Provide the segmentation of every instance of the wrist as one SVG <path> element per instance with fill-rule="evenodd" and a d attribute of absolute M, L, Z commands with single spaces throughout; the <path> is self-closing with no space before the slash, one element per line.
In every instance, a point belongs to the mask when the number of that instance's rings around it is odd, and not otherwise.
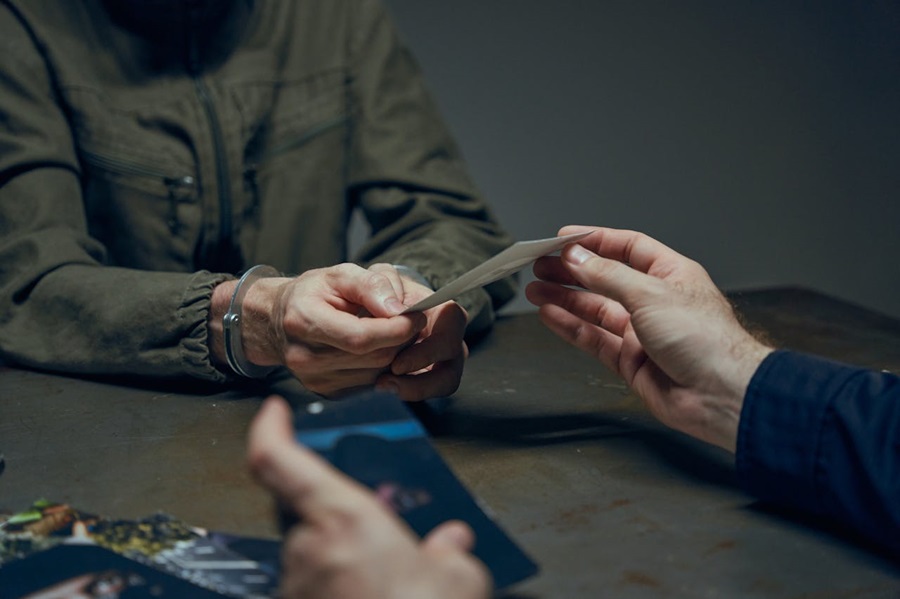
<path fill-rule="evenodd" d="M 272 344 L 267 342 L 272 337 L 269 333 L 273 301 L 268 301 L 274 294 L 265 292 L 274 286 L 268 281 L 279 275 L 274 268 L 259 264 L 245 272 L 241 279 L 220 284 L 213 289 L 209 318 L 209 342 L 212 359 L 220 365 L 226 364 L 231 371 L 241 376 L 256 378 L 264 377 L 276 366 L 281 363 L 280 354 L 272 351 Z"/>
<path fill-rule="evenodd" d="M 283 328 L 283 297 L 288 286 L 293 279 L 285 277 L 273 277 L 258 280 L 249 290 L 244 299 L 242 311 L 244 321 L 242 335 L 244 352 L 247 359 L 254 364 L 261 366 L 276 366 L 284 364 L 283 351 L 285 343 Z"/>
<path fill-rule="evenodd" d="M 768 354 L 775 350 L 766 345 L 749 336 L 734 344 L 729 355 L 728 368 L 722 371 L 720 380 L 721 388 L 707 398 L 706 416 L 701 424 L 704 433 L 698 436 L 733 453 L 736 449 L 738 428 L 745 397 L 751 380 L 759 366 Z"/>

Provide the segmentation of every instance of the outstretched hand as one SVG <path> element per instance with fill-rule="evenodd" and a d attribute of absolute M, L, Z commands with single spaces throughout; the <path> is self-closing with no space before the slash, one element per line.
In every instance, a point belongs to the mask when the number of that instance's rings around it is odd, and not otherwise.
<path fill-rule="evenodd" d="M 527 286 L 526 297 L 540 307 L 540 319 L 561 338 L 594 356 L 623 379 L 641 397 L 652 414 L 666 425 L 734 452 L 743 397 L 753 373 L 771 349 L 758 341 L 740 325 L 728 300 L 720 292 L 702 266 L 642 233 L 595 227 L 571 226 L 560 229 L 560 236 L 590 230 L 592 234 L 565 248 L 560 257 L 544 257 L 535 262 L 534 271 L 539 280 Z"/>

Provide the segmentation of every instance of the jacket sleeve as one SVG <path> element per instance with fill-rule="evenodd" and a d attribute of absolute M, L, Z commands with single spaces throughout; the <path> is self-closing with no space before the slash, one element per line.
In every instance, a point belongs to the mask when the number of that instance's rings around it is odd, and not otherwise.
<path fill-rule="evenodd" d="M 408 49 L 403 45 L 381 3 L 374 0 L 361 0 L 354 11 L 350 50 L 353 127 L 351 134 L 349 183 L 352 196 L 360 204 L 371 226 L 371 240 L 361 249 L 361 262 L 386 262 L 406 265 L 422 273 L 436 289 L 507 247 L 512 241 L 498 224 L 471 181 L 460 154 L 424 84 L 423 77 Z M 516 292 L 516 278 L 507 278 L 485 288 L 472 291 L 458 300 L 470 315 L 470 332 L 491 325 L 495 309 L 510 299 Z"/>
<path fill-rule="evenodd" d="M 748 491 L 764 500 L 825 517 L 833 518 L 893 551 L 900 551 L 900 377 L 886 372 L 876 372 L 794 352 L 776 351 L 761 364 L 748 387 L 739 426 L 736 463 L 739 478 Z"/>
<path fill-rule="evenodd" d="M 88 233 L 80 185 L 80 167 L 67 117 L 57 100 L 51 72 L 34 40 L 7 5 L 0 5 L 0 116 L 0 329 L 0 357 L 9 361 L 57 371 L 92 374 L 132 374 L 163 377 L 189 375 L 210 380 L 225 379 L 211 364 L 206 343 L 206 323 L 212 287 L 224 277 L 208 273 L 150 273 L 107 266 L 105 249 Z"/>

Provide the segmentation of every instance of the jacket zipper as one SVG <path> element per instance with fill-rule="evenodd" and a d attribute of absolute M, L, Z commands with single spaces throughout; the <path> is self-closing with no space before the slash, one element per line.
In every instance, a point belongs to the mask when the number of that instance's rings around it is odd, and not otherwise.
<path fill-rule="evenodd" d="M 224 150 L 224 140 L 220 123 L 207 86 L 202 79 L 202 64 L 197 33 L 199 25 L 201 8 L 196 2 L 187 2 L 189 29 L 190 34 L 187 60 L 189 72 L 193 80 L 196 94 L 205 113 L 212 137 L 214 154 L 219 204 L 219 230 L 216 242 L 212 249 L 213 255 L 209 255 L 207 251 L 202 251 L 204 266 L 218 270 L 238 269 L 238 264 L 231 264 L 230 258 L 234 254 L 231 206 L 231 190 L 228 165 Z"/>
<path fill-rule="evenodd" d="M 172 234 L 178 234 L 181 226 L 178 216 L 178 204 L 183 201 L 190 201 L 184 199 L 180 191 L 195 187 L 195 178 L 190 175 L 172 177 L 161 171 L 136 163 L 111 156 L 86 151 L 82 151 L 82 155 L 85 161 L 101 169 L 120 174 L 158 180 L 162 181 L 167 190 L 167 196 L 169 204 L 169 210 L 167 218 L 167 224 Z"/>

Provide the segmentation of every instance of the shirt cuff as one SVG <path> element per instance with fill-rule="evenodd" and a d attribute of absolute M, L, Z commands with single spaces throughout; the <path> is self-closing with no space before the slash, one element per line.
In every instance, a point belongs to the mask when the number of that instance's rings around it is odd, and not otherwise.
<path fill-rule="evenodd" d="M 822 434 L 830 402 L 837 381 L 833 364 L 823 359 L 791 351 L 778 350 L 766 357 L 753 376 L 746 392 L 739 425 L 736 453 L 736 471 L 742 486 L 750 493 L 764 500 L 820 513 L 822 508 L 817 492 L 822 482 L 821 446 Z"/>

